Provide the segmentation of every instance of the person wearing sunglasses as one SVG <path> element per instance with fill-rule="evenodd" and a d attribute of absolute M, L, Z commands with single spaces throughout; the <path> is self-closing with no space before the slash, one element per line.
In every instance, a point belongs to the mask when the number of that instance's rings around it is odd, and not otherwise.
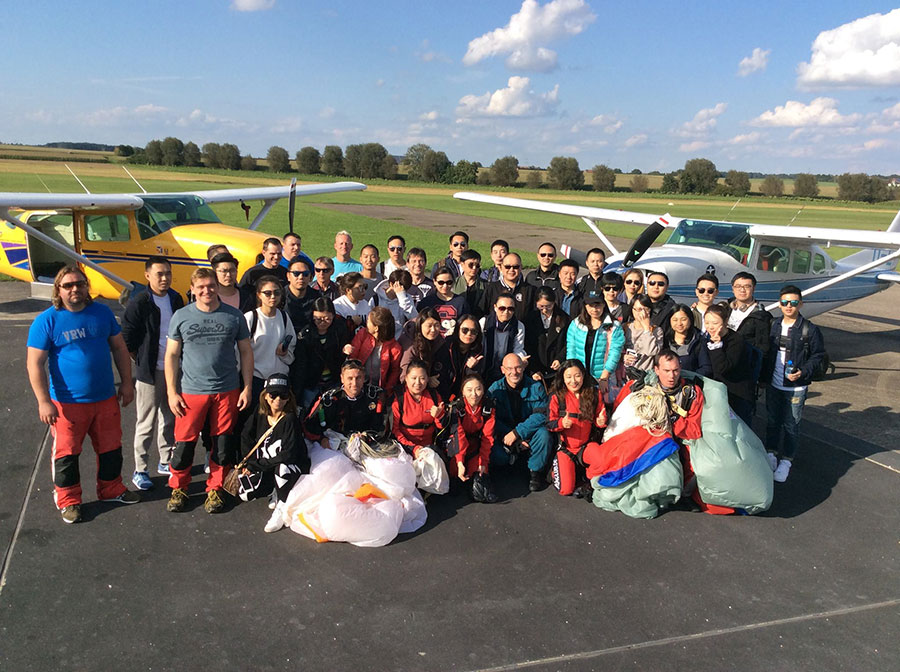
<path fill-rule="evenodd" d="M 342 296 L 333 302 L 337 315 L 345 319 L 352 334 L 365 323 L 365 319 L 372 307 L 371 302 L 365 300 L 366 284 L 360 273 L 351 272 L 342 276 L 338 283 Z"/>
<path fill-rule="evenodd" d="M 461 275 L 461 255 L 469 248 L 469 238 L 468 234 L 462 231 L 457 231 L 449 236 L 449 242 L 450 248 L 447 256 L 434 264 L 431 275 L 433 279 L 440 268 L 447 268 L 451 273 L 454 280 Z"/>
<path fill-rule="evenodd" d="M 432 280 L 435 289 L 421 301 L 417 307 L 420 313 L 429 308 L 434 308 L 441 317 L 441 335 L 446 337 L 452 334 L 456 327 L 458 319 L 463 315 L 471 312 L 464 294 L 458 295 L 453 293 L 453 287 L 456 281 L 449 268 L 445 266 L 437 270 Z"/>
<path fill-rule="evenodd" d="M 484 316 L 480 309 L 483 303 L 483 298 L 488 283 L 481 278 L 481 255 L 475 250 L 469 249 L 464 252 L 461 258 L 462 274 L 457 278 L 452 291 L 458 295 L 464 295 L 469 306 L 478 317 Z"/>
<path fill-rule="evenodd" d="M 728 326 L 740 336 L 750 349 L 751 354 L 754 383 L 758 383 L 761 377 L 761 369 L 762 363 L 768 355 L 770 346 L 769 339 L 773 317 L 754 296 L 756 281 L 755 276 L 748 272 L 738 272 L 732 279 L 732 289 L 734 297 L 728 304 L 730 310 Z"/>
<path fill-rule="evenodd" d="M 491 312 L 498 296 L 505 292 L 511 293 L 516 303 L 515 313 L 518 320 L 523 321 L 528 311 L 533 309 L 536 288 L 524 282 L 521 257 L 515 253 L 510 253 L 505 256 L 501 265 L 502 275 L 498 281 L 489 284 L 486 290 L 481 308 L 485 314 Z"/>
<path fill-rule="evenodd" d="M 566 358 L 566 341 L 568 329 L 571 319 L 556 303 L 556 292 L 549 286 L 537 288 L 535 306 L 537 310 L 528 312 L 525 321 L 525 351 L 530 355 L 526 374 L 537 380 L 542 380 L 548 385 L 553 381 L 562 363 Z"/>
<path fill-rule="evenodd" d="M 526 278 L 526 282 L 531 285 L 537 287 L 548 286 L 553 289 L 559 287 L 558 278 L 558 271 L 559 267 L 555 262 L 557 251 L 555 246 L 549 242 L 544 242 L 538 249 L 537 256 L 538 268 L 529 272 Z"/>
<path fill-rule="evenodd" d="M 392 235 L 387 241 L 387 247 L 389 255 L 388 259 L 380 263 L 379 271 L 384 277 L 388 277 L 396 270 L 408 270 L 407 264 L 404 256 L 406 248 L 406 243 L 404 237 L 399 235 Z"/>
<path fill-rule="evenodd" d="M 606 254 L 601 248 L 592 248 L 587 252 L 585 262 L 588 273 L 580 278 L 579 277 L 578 283 L 581 290 L 585 294 L 590 291 L 600 291 L 602 283 L 602 276 L 605 263 Z"/>
<path fill-rule="evenodd" d="M 707 273 L 700 276 L 696 281 L 695 292 L 697 299 L 692 305 L 692 316 L 694 327 L 705 333 L 705 327 L 703 317 L 705 312 L 708 307 L 715 304 L 719 293 L 719 281 L 716 275 L 712 273 Z"/>
<path fill-rule="evenodd" d="M 129 504 L 140 501 L 140 496 L 128 490 L 122 480 L 122 453 L 120 407 L 129 405 L 134 398 L 131 358 L 120 328 L 112 312 L 107 306 L 92 301 L 87 277 L 76 265 L 61 267 L 54 280 L 51 306 L 37 316 L 28 330 L 26 366 L 30 383 L 37 401 L 40 421 L 50 427 L 54 438 L 51 444 L 54 500 L 64 523 L 80 523 L 82 494 L 78 464 L 85 436 L 90 433 L 92 446 L 97 456 L 97 495 L 100 500 Z M 111 352 L 122 383 L 117 393 L 110 359 Z"/>
<path fill-rule="evenodd" d="M 614 272 L 605 272 L 602 277 L 601 289 L 605 304 L 604 313 L 624 327 L 631 319 L 631 310 L 629 305 L 621 302 L 618 297 L 620 296 L 623 290 L 624 284 L 622 276 Z"/>
<path fill-rule="evenodd" d="M 310 286 L 313 266 L 307 263 L 303 258 L 298 256 L 291 262 L 287 272 L 288 284 L 284 296 L 284 309 L 287 313 L 295 329 L 298 333 L 312 322 L 312 307 L 315 300 L 323 295 L 318 291 Z"/>
<path fill-rule="evenodd" d="M 344 274 L 352 272 L 360 273 L 362 269 L 361 263 L 350 256 L 354 245 L 349 231 L 343 230 L 335 234 L 334 247 L 336 253 L 332 260 L 332 267 L 334 270 L 334 279 L 338 281 Z"/>
<path fill-rule="evenodd" d="M 626 271 L 623 277 L 623 289 L 618 298 L 620 302 L 630 306 L 633 299 L 637 294 L 645 293 L 644 282 L 644 274 L 641 269 L 632 267 Z"/>
<path fill-rule="evenodd" d="M 311 270 L 313 266 L 311 258 L 302 251 L 302 240 L 300 235 L 294 232 L 287 232 L 282 237 L 282 257 L 279 264 L 288 270 L 293 260 L 298 257 L 306 261 Z"/>
<path fill-rule="evenodd" d="M 258 280 L 265 275 L 274 275 L 283 286 L 287 284 L 286 268 L 280 264 L 283 257 L 283 249 L 281 240 L 276 237 L 265 238 L 262 247 L 262 261 L 244 271 L 239 284 L 243 287 L 255 288 Z"/>
<path fill-rule="evenodd" d="M 647 290 L 646 295 L 650 298 L 652 305 L 650 320 L 652 325 L 661 329 L 668 325 L 669 319 L 677 304 L 668 294 L 669 280 L 668 275 L 661 271 L 648 271 L 646 279 Z"/>
<path fill-rule="evenodd" d="M 297 405 L 287 377 L 277 374 L 267 378 L 258 399 L 258 411 L 246 425 L 242 434 L 241 458 L 257 447 L 247 460 L 239 478 L 239 495 L 243 502 L 274 495 L 269 507 L 274 509 L 269 520 L 264 527 L 265 533 L 274 533 L 285 526 L 284 508 L 289 494 L 301 475 L 309 473 L 311 464 L 300 421 L 297 415 Z"/>
<path fill-rule="evenodd" d="M 559 265 L 558 272 L 557 303 L 564 312 L 571 317 L 577 316 L 580 313 L 582 305 L 581 301 L 583 295 L 580 288 L 577 284 L 577 280 L 580 269 L 579 263 L 571 259 L 564 259 Z"/>
<path fill-rule="evenodd" d="M 482 374 L 484 362 L 483 345 L 483 333 L 478 319 L 473 315 L 465 315 L 460 319 L 458 327 L 454 334 L 449 340 L 448 359 L 450 375 L 440 375 L 438 390 L 444 399 L 450 399 L 452 395 L 459 396 L 461 382 L 472 373 Z"/>
<path fill-rule="evenodd" d="M 525 348 L 525 328 L 524 323 L 516 318 L 515 313 L 516 308 L 513 296 L 510 292 L 503 292 L 496 299 L 491 313 L 480 320 L 483 336 L 484 365 L 483 369 L 485 380 L 489 385 L 502 376 L 501 363 L 507 354 L 514 353 L 524 360 L 528 359 Z"/>
<path fill-rule="evenodd" d="M 328 297 L 320 296 L 312 303 L 312 322 L 300 331 L 295 351 L 295 361 L 291 368 L 292 389 L 302 409 L 309 409 L 320 394 L 336 385 L 341 367 L 345 360 L 343 348 L 351 340 L 345 320 L 335 318 L 335 311 L 333 303 Z"/>
<path fill-rule="evenodd" d="M 314 280 L 311 285 L 312 288 L 318 291 L 325 297 L 333 301 L 341 296 L 339 286 L 331 280 L 334 272 L 334 264 L 332 258 L 323 256 L 316 259 L 313 266 Z"/>
<path fill-rule="evenodd" d="M 814 372 L 821 367 L 826 358 L 824 340 L 819 328 L 801 315 L 802 301 L 802 292 L 797 286 L 787 285 L 781 288 L 779 304 L 781 316 L 773 320 L 770 331 L 770 350 L 764 366 L 762 380 L 769 381 L 766 390 L 766 404 L 767 418 L 765 443 L 768 461 L 774 472 L 774 481 L 783 483 L 788 477 L 797 449 L 800 420 Z"/>
<path fill-rule="evenodd" d="M 582 362 L 590 375 L 597 380 L 601 394 L 605 399 L 615 391 L 615 385 L 611 386 L 611 382 L 616 383 L 614 375 L 619 365 L 626 338 L 621 325 L 606 314 L 606 306 L 602 292 L 588 291 L 584 298 L 584 305 L 580 314 L 570 323 L 567 333 L 566 359 L 576 359 Z"/>

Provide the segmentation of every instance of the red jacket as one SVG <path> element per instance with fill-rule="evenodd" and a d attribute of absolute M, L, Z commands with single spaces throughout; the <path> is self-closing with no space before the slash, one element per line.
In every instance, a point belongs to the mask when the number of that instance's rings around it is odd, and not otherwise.
<path fill-rule="evenodd" d="M 402 355 L 402 350 L 395 338 L 381 344 L 380 361 L 380 379 L 369 382 L 383 389 L 389 397 L 393 396 L 395 389 L 399 383 L 400 369 L 400 363 Z M 377 345 L 374 338 L 364 327 L 356 333 L 351 342 L 351 349 L 350 358 L 360 360 L 364 365 Z"/>
<path fill-rule="evenodd" d="M 411 452 L 417 446 L 425 446 L 433 444 L 436 430 L 443 427 L 441 420 L 443 413 L 443 407 L 436 418 L 432 417 L 430 411 L 431 407 L 442 403 L 440 397 L 436 392 L 429 390 L 424 392 L 420 401 L 416 401 L 410 394 L 408 389 L 403 389 L 402 396 L 399 392 L 392 405 L 393 425 L 393 437 Z"/>
<path fill-rule="evenodd" d="M 453 457 L 457 463 L 467 464 L 467 476 L 471 476 L 480 467 L 488 468 L 494 437 L 494 429 L 496 414 L 496 410 L 491 408 L 489 415 L 484 414 L 484 399 L 481 404 L 474 409 L 469 405 L 468 401 L 464 401 L 464 412 L 459 418 L 457 429 L 457 435 L 459 446 L 459 452 Z"/>
<path fill-rule="evenodd" d="M 602 397 L 598 390 L 596 407 L 590 419 L 582 419 L 578 417 L 580 410 L 580 400 L 567 388 L 565 398 L 565 409 L 560 410 L 558 397 L 555 393 L 550 399 L 548 430 L 559 433 L 568 450 L 576 452 L 588 443 L 592 429 L 596 427 L 606 427 L 606 412 Z M 572 419 L 573 423 L 572 427 L 567 429 L 563 428 L 559 421 L 567 415 Z M 596 418 L 602 414 L 602 425 L 596 425 Z"/>

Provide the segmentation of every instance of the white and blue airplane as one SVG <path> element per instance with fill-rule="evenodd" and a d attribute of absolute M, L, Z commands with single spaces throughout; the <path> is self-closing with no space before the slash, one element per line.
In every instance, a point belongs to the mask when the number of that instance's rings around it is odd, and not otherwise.
<path fill-rule="evenodd" d="M 803 291 L 804 315 L 810 317 L 884 290 L 900 280 L 900 273 L 895 271 L 900 253 L 900 211 L 886 231 L 877 231 L 769 225 L 658 215 L 467 192 L 453 194 L 458 199 L 580 217 L 609 250 L 606 270 L 617 271 L 632 267 L 665 272 L 670 281 L 668 292 L 675 300 L 689 304 L 697 299 L 694 290 L 697 277 L 705 273 L 715 273 L 725 285 L 739 271 L 750 271 L 757 279 L 755 296 L 769 311 L 776 309 L 780 288 L 787 284 L 797 285 Z M 646 227 L 627 252 L 618 251 L 596 224 L 604 221 L 637 224 Z M 824 249 L 833 245 L 866 248 L 838 261 L 831 258 Z M 665 230 L 671 231 L 667 240 L 662 246 L 650 247 Z M 565 257 L 575 257 L 579 254 L 564 243 L 559 249 Z"/>

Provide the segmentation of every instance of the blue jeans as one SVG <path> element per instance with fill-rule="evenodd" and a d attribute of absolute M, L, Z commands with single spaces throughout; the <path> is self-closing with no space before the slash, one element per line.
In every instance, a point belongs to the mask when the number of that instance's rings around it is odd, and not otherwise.
<path fill-rule="evenodd" d="M 808 388 L 800 392 L 787 391 L 781 390 L 769 385 L 766 391 L 766 408 L 767 412 L 766 445 L 767 450 L 786 460 L 792 460 L 796 452 L 798 435 L 798 430 L 803 408 L 806 400 Z M 779 444 L 781 440 L 781 449 L 779 452 Z"/>
<path fill-rule="evenodd" d="M 544 427 L 539 427 L 529 436 L 522 437 L 529 445 L 528 467 L 530 471 L 542 471 L 548 466 L 553 440 L 549 431 Z M 510 464 L 509 456 L 504 449 L 502 435 L 497 435 L 492 450 L 491 463 L 499 466 Z"/>

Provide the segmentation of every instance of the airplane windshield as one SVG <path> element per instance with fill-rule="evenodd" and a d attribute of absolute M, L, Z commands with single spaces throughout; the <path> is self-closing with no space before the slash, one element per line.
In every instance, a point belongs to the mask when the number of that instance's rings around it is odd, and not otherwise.
<path fill-rule="evenodd" d="M 729 253 L 739 262 L 746 265 L 751 243 L 748 225 L 687 219 L 683 219 L 673 232 L 666 243 L 670 245 L 686 245 L 715 248 Z"/>
<path fill-rule="evenodd" d="M 196 196 L 179 194 L 170 196 L 142 196 L 145 205 L 137 211 L 136 216 L 139 231 L 142 239 L 147 239 L 181 225 L 196 224 L 221 223 L 219 219 L 202 198 Z"/>

